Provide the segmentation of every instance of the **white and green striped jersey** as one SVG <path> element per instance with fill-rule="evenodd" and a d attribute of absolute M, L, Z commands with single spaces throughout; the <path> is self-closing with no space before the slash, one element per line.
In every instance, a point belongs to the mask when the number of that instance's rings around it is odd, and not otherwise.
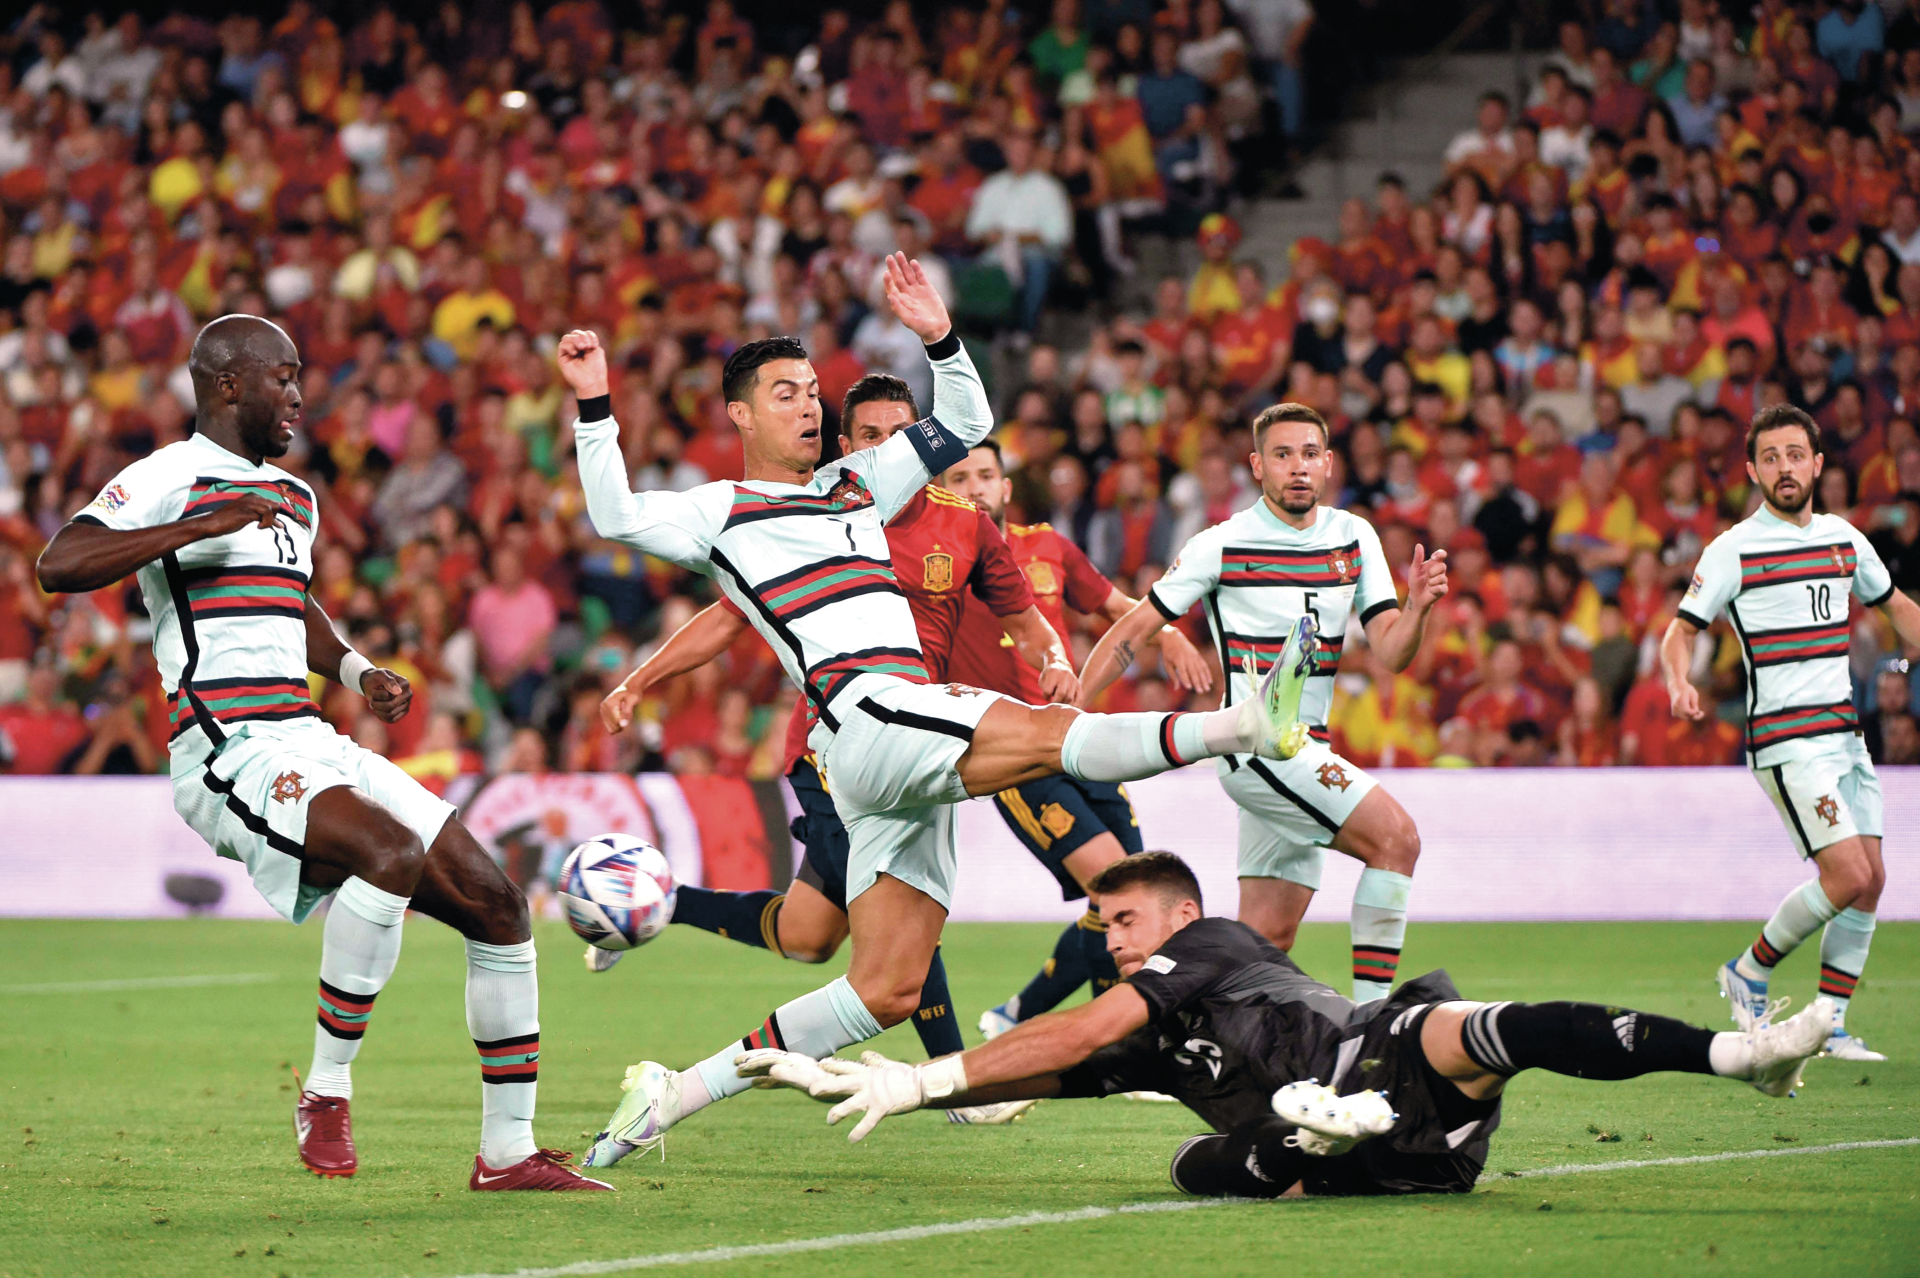
<path fill-rule="evenodd" d="M 1763 507 L 1707 545 L 1678 614 L 1703 630 L 1724 610 L 1739 640 L 1747 675 L 1747 749 L 1749 765 L 1759 769 L 1820 752 L 1820 737 L 1858 731 L 1849 670 L 1849 592 L 1869 606 L 1883 605 L 1894 591 L 1889 572 L 1864 535 L 1847 521 L 1831 514 L 1814 514 L 1805 527 L 1781 520 Z"/>
<path fill-rule="evenodd" d="M 1254 685 L 1242 671 L 1242 658 L 1254 656 L 1262 673 L 1276 660 L 1292 626 L 1307 612 L 1315 615 L 1320 637 L 1318 666 L 1303 692 L 1299 715 L 1317 740 L 1327 740 L 1326 720 L 1332 697 L 1333 680 L 1351 618 L 1358 616 L 1361 626 L 1400 601 L 1374 528 L 1349 511 L 1317 506 L 1312 524 L 1297 529 L 1283 522 L 1262 500 L 1192 537 L 1148 597 L 1169 621 L 1183 616 L 1196 602 L 1202 602 L 1228 679 L 1225 705 L 1253 695 Z"/>
<path fill-rule="evenodd" d="M 75 519 L 121 530 L 152 527 L 208 512 L 249 493 L 280 503 L 283 511 L 267 529 L 252 524 L 227 535 L 196 542 L 141 568 L 136 576 L 151 620 L 156 663 L 169 700 L 173 750 L 207 751 L 225 739 L 222 725 L 241 722 L 269 723 L 319 717 L 309 694 L 305 607 L 317 513 L 314 493 L 306 483 L 270 463 L 254 464 L 198 433 L 126 466 Z"/>
<path fill-rule="evenodd" d="M 984 387 L 965 350 L 951 337 L 927 351 L 935 374 L 932 412 L 879 445 L 818 468 L 807 485 L 759 481 L 709 483 L 685 492 L 630 492 L 616 424 L 612 417 L 575 423 L 580 472 L 590 518 L 599 534 L 711 577 L 778 655 L 787 674 L 809 699 L 830 731 L 839 727 L 832 699 L 857 675 L 879 673 L 925 684 L 929 679 L 910 606 L 894 575 L 884 526 L 933 476 L 958 463 L 993 427 Z"/>

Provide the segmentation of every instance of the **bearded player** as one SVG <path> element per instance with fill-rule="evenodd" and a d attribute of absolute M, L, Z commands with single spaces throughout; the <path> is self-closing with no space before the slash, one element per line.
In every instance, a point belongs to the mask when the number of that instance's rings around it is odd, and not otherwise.
<path fill-rule="evenodd" d="M 779 337 L 744 344 L 728 359 L 722 380 L 729 415 L 742 436 L 746 480 L 705 484 L 687 492 L 630 492 L 609 396 L 605 355 L 595 334 L 576 330 L 560 340 L 560 368 L 580 405 L 575 438 L 588 511 L 598 534 L 710 576 L 764 638 L 820 717 L 809 742 L 848 834 L 847 913 L 852 952 L 847 975 L 774 1011 L 744 1041 L 819 1057 L 868 1038 L 913 1014 L 947 913 L 955 872 L 952 804 L 1058 773 L 1120 783 L 1204 757 L 1250 752 L 1277 758 L 1298 749 L 1305 734 L 1295 715 L 1309 653 L 1276 663 L 1251 701 L 1213 714 L 1082 715 L 1065 706 L 1035 707 L 971 687 L 931 683 L 910 607 L 893 572 L 884 526 L 936 475 L 962 460 L 993 426 L 984 387 L 952 328 L 943 302 L 918 265 L 897 254 L 887 260 L 884 285 L 894 314 L 926 344 L 935 382 L 932 413 L 879 444 L 822 467 L 819 380 L 798 341 Z M 608 1138 L 640 1147 L 686 1115 L 751 1085 L 735 1070 L 736 1041 L 685 1072 L 630 1069 Z"/>
<path fill-rule="evenodd" d="M 1689 676 L 1697 637 L 1724 610 L 1739 640 L 1747 677 L 1747 761 L 1782 817 L 1797 853 L 1815 862 L 1818 875 L 1787 896 L 1750 946 L 1717 973 L 1735 1023 L 1747 1029 L 1770 1018 L 1770 972 L 1787 954 L 1821 931 L 1819 993 L 1833 1000 L 1838 1013 L 1826 1054 L 1862 1062 L 1886 1059 L 1846 1030 L 1845 1015 L 1867 960 L 1884 880 L 1881 788 L 1860 733 L 1849 671 L 1849 596 L 1882 610 L 1897 635 L 1908 646 L 1920 646 L 1920 606 L 1895 589 L 1886 565 L 1862 533 L 1838 514 L 1815 514 L 1809 505 L 1823 467 L 1818 424 L 1799 408 L 1780 404 L 1755 415 L 1746 438 L 1748 474 L 1765 498 L 1759 510 L 1709 543 L 1660 649 L 1673 715 L 1699 721 L 1707 713 Z"/>
<path fill-rule="evenodd" d="M 306 1167 L 322 1177 L 352 1176 L 358 1168 L 350 1121 L 351 1071 L 377 996 L 396 966 L 409 908 L 447 924 L 467 938 L 467 1020 L 481 1063 L 484 1123 L 470 1187 L 476 1190 L 607 1190 L 562 1164 L 567 1155 L 540 1149 L 532 1136 L 539 1053 L 538 989 L 526 901 L 445 804 L 392 764 L 327 727 L 307 692 L 310 670 L 363 695 L 382 722 L 396 722 L 411 705 L 409 683 L 343 644 L 309 587 L 317 513 L 313 489 L 269 460 L 287 454 L 302 404 L 297 350 L 284 331 L 266 320 L 237 315 L 214 320 L 197 335 L 189 360 L 197 407 L 196 433 L 128 466 L 51 541 L 39 560 L 39 582 L 48 592 L 91 592 L 136 573 L 153 624 L 155 657 L 172 707 L 171 770 L 176 811 L 219 855 L 244 862 L 256 887 L 277 912 L 298 925 L 328 896 L 313 1060 L 293 1114 L 299 1154 Z"/>
<path fill-rule="evenodd" d="M 1351 909 L 1352 981 L 1355 1001 L 1383 998 L 1392 986 L 1404 940 L 1412 876 L 1420 845 L 1412 818 L 1372 777 L 1330 749 L 1326 719 L 1342 645 L 1355 618 L 1375 654 L 1396 673 L 1413 662 L 1431 609 L 1447 588 L 1443 550 L 1428 560 L 1417 546 L 1408 572 L 1409 594 L 1403 609 L 1375 530 L 1356 515 L 1320 505 L 1332 464 L 1325 421 L 1308 406 L 1286 402 L 1264 410 L 1253 423 L 1252 471 L 1263 493 L 1254 505 L 1194 537 L 1145 601 L 1103 635 L 1083 670 L 1083 702 L 1129 668 L 1141 642 L 1201 602 L 1229 679 L 1228 703 L 1252 686 L 1246 663 L 1269 660 L 1298 625 L 1308 624 L 1319 637 L 1318 661 L 1301 706 L 1313 742 L 1284 762 L 1229 754 L 1218 765 L 1222 786 L 1241 808 L 1239 845 L 1240 917 L 1282 950 L 1289 949 L 1321 876 L 1326 846 L 1363 862 Z"/>
<path fill-rule="evenodd" d="M 1053 1097 L 1104 1097 L 1144 1088 L 1171 1093 L 1215 1129 L 1179 1145 L 1170 1166 L 1173 1185 L 1192 1195 L 1254 1197 L 1470 1192 L 1483 1169 L 1508 1080 L 1530 1068 L 1602 1082 L 1684 1071 L 1746 1081 L 1770 1097 L 1788 1096 L 1831 1026 L 1832 1005 L 1824 998 L 1790 1020 L 1739 1033 L 1717 1033 L 1651 1013 L 1589 1003 L 1464 1001 L 1443 970 L 1408 980 L 1386 1000 L 1357 1005 L 1311 977 L 1242 922 L 1204 917 L 1198 882 L 1179 856 L 1155 851 L 1115 863 L 1094 881 L 1123 983 L 1078 1008 L 1042 1016 L 959 1056 L 921 1064 L 817 1062 L 774 1050 L 743 1053 L 739 1068 L 837 1103 L 828 1121 L 860 1115 L 850 1139 L 861 1140 L 887 1116 L 922 1108 Z"/>
<path fill-rule="evenodd" d="M 973 503 L 930 483 L 885 526 L 892 569 L 912 609 L 930 679 L 945 680 L 964 605 L 975 600 L 1035 676 L 1037 702 L 1071 702 L 1079 685 L 1060 639 L 1037 610 L 1024 578 L 996 527 Z M 849 841 L 807 740 L 818 717 L 803 697 L 789 718 L 784 771 L 802 811 L 791 829 L 804 848 L 804 859 L 789 889 L 744 892 L 680 886 L 671 922 L 691 926 L 804 963 L 826 963 L 848 935 L 846 893 Z M 610 733 L 624 732 L 649 688 L 718 658 L 748 629 L 747 620 L 728 599 L 701 611 L 670 637 L 602 701 L 602 719 Z M 920 416 L 909 386 L 898 377 L 868 373 L 850 388 L 841 404 L 841 453 L 878 446 Z M 937 947 L 911 1021 L 930 1058 L 959 1052 L 964 1046 L 950 996 L 943 960 Z M 1019 1105 L 947 1111 L 955 1123 L 1009 1122 L 1028 1106 Z M 586 1160 L 591 1166 L 610 1166 L 634 1148 L 609 1138 L 598 1141 Z M 627 953 L 588 947 L 587 962 L 594 971 L 606 971 Z"/>
<path fill-rule="evenodd" d="M 1122 786 L 1056 775 L 998 793 L 993 800 L 1012 833 L 1058 881 L 1065 901 L 1087 897 L 1086 884 L 1113 862 L 1143 849 L 1137 817 Z M 1064 644 L 1068 641 L 1067 607 L 1114 623 L 1137 604 L 1094 568 L 1081 549 L 1049 526 L 1009 524 L 1006 512 L 1012 489 L 997 445 L 985 440 L 942 476 L 940 485 L 980 505 L 1005 537 L 1043 615 Z M 989 1039 L 1024 1020 L 1053 1009 L 1085 983 L 1098 994 L 1120 979 L 1107 950 L 1097 902 L 1091 903 L 1082 918 L 1064 928 L 1051 957 L 1021 992 L 982 1014 L 978 1028 Z M 1051 699 L 987 610 L 969 601 L 950 669 L 953 679 L 1036 703 Z M 1212 686 L 1212 674 L 1204 658 L 1177 628 L 1167 625 L 1154 636 L 1174 685 L 1203 692 Z"/>

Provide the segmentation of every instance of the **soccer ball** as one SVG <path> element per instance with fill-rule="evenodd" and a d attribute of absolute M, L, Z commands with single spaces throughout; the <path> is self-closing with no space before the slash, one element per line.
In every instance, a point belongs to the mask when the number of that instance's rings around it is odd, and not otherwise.
<path fill-rule="evenodd" d="M 661 932 L 673 915 L 677 885 L 664 854 L 645 840 L 613 832 L 580 843 L 566 857 L 558 878 L 558 894 L 572 930 L 595 947 L 611 951 L 623 951 L 647 943 Z"/>

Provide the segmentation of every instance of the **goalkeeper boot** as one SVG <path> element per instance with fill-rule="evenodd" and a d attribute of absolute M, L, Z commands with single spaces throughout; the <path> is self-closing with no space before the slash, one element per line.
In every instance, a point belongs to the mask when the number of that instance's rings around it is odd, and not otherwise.
<path fill-rule="evenodd" d="M 598 1134 L 584 1162 L 586 1166 L 597 1168 L 610 1167 L 633 1152 L 659 1149 L 664 1162 L 664 1133 L 680 1116 L 681 1075 L 657 1063 L 647 1061 L 628 1068 L 622 1083 L 623 1097 L 605 1129 Z"/>
<path fill-rule="evenodd" d="M 1837 1026 L 1826 1041 L 1822 1054 L 1830 1058 L 1862 1062 L 1877 1062 L 1887 1060 L 1885 1054 L 1870 1049 L 1862 1039 L 1852 1035 L 1842 1027 Z"/>
<path fill-rule="evenodd" d="M 1775 1098 L 1792 1096 L 1803 1083 L 1802 1072 L 1807 1061 L 1820 1052 L 1832 1033 L 1836 1008 L 1831 998 L 1821 997 L 1799 1013 L 1782 1022 L 1766 1022 L 1746 1035 L 1752 1051 L 1750 1081 L 1757 1090 Z"/>
<path fill-rule="evenodd" d="M 299 1156 L 303 1164 L 315 1174 L 324 1178 L 351 1177 L 357 1170 L 357 1155 L 352 1137 L 349 1101 L 345 1098 L 302 1091 L 297 1099 L 293 1122 Z"/>
<path fill-rule="evenodd" d="M 1284 1142 L 1313 1156 L 1336 1156 L 1346 1153 L 1361 1141 L 1390 1131 L 1399 1118 L 1382 1093 L 1370 1089 L 1342 1097 L 1313 1078 L 1284 1086 L 1274 1093 L 1271 1104 L 1276 1115 L 1300 1129 Z"/>
<path fill-rule="evenodd" d="M 1239 724 L 1243 739 L 1259 742 L 1254 752 L 1265 758 L 1290 759 L 1308 744 L 1308 728 L 1299 718 L 1300 703 L 1307 681 L 1317 668 L 1319 647 L 1316 618 L 1310 613 L 1302 616 L 1292 627 L 1278 656 L 1262 677 L 1252 657 L 1244 660 L 1243 670 L 1255 687 L 1255 695 L 1241 705 Z"/>

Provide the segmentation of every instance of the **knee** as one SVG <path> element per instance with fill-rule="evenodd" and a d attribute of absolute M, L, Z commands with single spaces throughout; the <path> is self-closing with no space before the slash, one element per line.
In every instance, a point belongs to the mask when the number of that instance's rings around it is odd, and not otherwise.
<path fill-rule="evenodd" d="M 531 920 L 529 904 L 523 891 L 504 876 L 489 895 L 484 914 L 490 944 L 516 944 L 531 938 Z"/>
<path fill-rule="evenodd" d="M 1297 939 L 1298 925 L 1297 921 L 1267 920 L 1256 928 L 1268 941 L 1283 952 L 1289 952 Z"/>
<path fill-rule="evenodd" d="M 790 941 L 783 936 L 780 940 L 781 954 L 787 960 L 810 965 L 824 963 L 832 958 L 838 947 L 835 945 L 806 940 Z"/>
<path fill-rule="evenodd" d="M 1420 834 L 1410 816 L 1401 811 L 1370 843 L 1363 860 L 1369 867 L 1411 875 L 1417 862 L 1421 848 Z"/>
<path fill-rule="evenodd" d="M 1829 866 L 1823 867 L 1821 886 L 1833 904 L 1841 908 L 1849 908 L 1863 898 L 1876 900 L 1884 885 L 1884 870 L 1868 861 L 1863 855 L 1834 860 Z"/>
<path fill-rule="evenodd" d="M 396 821 L 363 844 L 356 874 L 378 886 L 384 884 L 405 885 L 409 895 L 425 869 L 426 851 L 417 835 Z"/>
<path fill-rule="evenodd" d="M 917 979 L 880 982 L 877 987 L 869 989 L 856 989 L 868 1011 L 884 1029 L 905 1022 L 919 1006 L 922 982 Z"/>

